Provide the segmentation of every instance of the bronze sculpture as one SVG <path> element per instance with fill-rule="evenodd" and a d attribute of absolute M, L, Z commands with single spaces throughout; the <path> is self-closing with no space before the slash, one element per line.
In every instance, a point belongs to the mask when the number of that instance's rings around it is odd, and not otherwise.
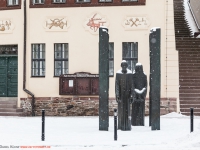
<path fill-rule="evenodd" d="M 131 122 L 133 126 L 144 126 L 145 108 L 145 100 L 147 92 L 147 77 L 144 73 L 143 71 L 143 67 L 141 63 L 137 63 L 135 68 L 135 72 L 133 74 L 133 96 L 132 113 Z"/>
<path fill-rule="evenodd" d="M 126 61 L 123 60 L 121 64 L 122 69 L 120 70 L 116 73 L 115 90 L 116 96 L 116 100 L 118 104 L 118 129 L 125 130 L 123 131 L 131 130 L 131 121 L 130 108 L 130 104 L 131 104 L 133 99 L 132 98 L 132 84 L 133 76 L 132 72 L 128 69 L 127 70 L 128 65 Z"/>

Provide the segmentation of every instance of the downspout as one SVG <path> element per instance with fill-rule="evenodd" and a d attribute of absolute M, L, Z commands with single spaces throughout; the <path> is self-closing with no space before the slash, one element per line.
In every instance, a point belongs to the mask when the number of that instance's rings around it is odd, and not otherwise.
<path fill-rule="evenodd" d="M 31 103 L 32 107 L 32 116 L 35 116 L 35 101 L 34 94 L 28 90 L 26 88 L 26 43 L 27 39 L 26 37 L 27 31 L 26 33 L 27 25 L 27 21 L 26 17 L 27 19 L 26 12 L 26 0 L 24 0 L 24 48 L 23 63 L 23 89 L 27 94 L 31 95 L 32 99 L 32 105 Z"/>

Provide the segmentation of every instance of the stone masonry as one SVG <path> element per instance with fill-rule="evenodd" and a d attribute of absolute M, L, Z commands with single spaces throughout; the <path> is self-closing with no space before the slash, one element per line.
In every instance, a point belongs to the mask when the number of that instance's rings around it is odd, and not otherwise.
<path fill-rule="evenodd" d="M 97 97 L 36 97 L 35 100 L 35 115 L 37 116 L 41 116 L 42 109 L 45 109 L 45 112 L 46 116 L 98 116 L 99 108 L 99 98 Z M 161 115 L 163 115 L 172 112 L 176 112 L 176 98 L 162 98 L 161 101 L 161 107 L 160 111 Z M 24 116 L 31 116 L 32 107 L 31 104 L 31 97 L 27 97 L 29 98 L 21 98 L 21 108 L 23 108 L 23 112 Z M 109 101 L 109 115 L 112 116 L 114 108 L 117 108 L 117 104 L 115 98 L 110 98 Z M 149 115 L 149 102 L 148 97 L 145 101 L 145 115 Z"/>

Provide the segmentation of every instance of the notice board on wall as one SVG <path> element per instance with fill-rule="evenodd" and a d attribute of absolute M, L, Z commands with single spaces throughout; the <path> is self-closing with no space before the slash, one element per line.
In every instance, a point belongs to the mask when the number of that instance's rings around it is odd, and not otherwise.
<path fill-rule="evenodd" d="M 78 73 L 70 74 L 64 74 L 59 77 L 59 95 L 99 95 L 99 74 L 93 74 L 86 72 L 76 72 Z"/>

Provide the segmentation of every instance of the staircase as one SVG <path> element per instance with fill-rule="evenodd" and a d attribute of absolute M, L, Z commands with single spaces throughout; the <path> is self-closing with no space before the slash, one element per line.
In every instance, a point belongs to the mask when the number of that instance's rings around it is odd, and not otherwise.
<path fill-rule="evenodd" d="M 23 111 L 23 109 L 19 108 L 17 108 L 17 97 L 0 97 L 0 116 L 21 116 Z"/>
<path fill-rule="evenodd" d="M 190 115 L 190 108 L 193 107 L 194 109 L 194 115 L 200 115 L 200 39 L 198 38 L 193 38 L 188 23 L 185 18 L 184 5 L 183 6 L 184 0 L 174 0 L 174 18 L 175 30 L 176 44 L 176 48 L 179 52 L 179 83 L 180 87 L 179 88 L 180 110 L 182 114 L 186 115 Z"/>

